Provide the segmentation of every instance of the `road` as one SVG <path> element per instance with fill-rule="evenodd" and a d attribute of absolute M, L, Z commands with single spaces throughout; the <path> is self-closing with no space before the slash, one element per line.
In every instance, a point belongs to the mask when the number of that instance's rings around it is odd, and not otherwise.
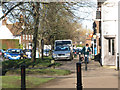
<path fill-rule="evenodd" d="M 99 63 L 93 60 L 92 59 L 88 65 L 88 71 L 85 71 L 85 66 L 83 62 L 82 67 L 82 80 L 83 88 L 118 88 L 118 71 L 114 70 L 115 69 L 101 67 Z M 71 61 L 58 61 L 56 62 L 61 62 L 63 65 L 55 69 L 62 69 L 71 70 L 72 72 L 72 74 L 70 75 L 65 76 L 61 76 L 55 77 L 56 79 L 44 84 L 44 85 L 39 86 L 38 88 L 76 88 L 77 79 L 76 76 L 76 63 L 78 62 L 78 58 L 75 59 Z"/>

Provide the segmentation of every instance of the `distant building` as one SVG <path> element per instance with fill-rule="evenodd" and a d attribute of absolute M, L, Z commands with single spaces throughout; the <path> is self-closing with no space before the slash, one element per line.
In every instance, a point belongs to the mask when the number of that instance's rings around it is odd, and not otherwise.
<path fill-rule="evenodd" d="M 32 47 L 33 34 L 31 33 L 33 33 L 32 30 L 27 31 L 29 30 L 25 30 L 22 28 L 23 24 L 24 23 L 17 22 L 13 24 L 7 24 L 7 18 L 6 18 L 2 20 L 2 25 L 0 27 L 0 37 L 1 41 L 3 39 L 18 39 L 19 41 L 19 46 L 20 44 L 23 48 L 23 49 L 27 48 L 25 49 L 31 49 Z"/>

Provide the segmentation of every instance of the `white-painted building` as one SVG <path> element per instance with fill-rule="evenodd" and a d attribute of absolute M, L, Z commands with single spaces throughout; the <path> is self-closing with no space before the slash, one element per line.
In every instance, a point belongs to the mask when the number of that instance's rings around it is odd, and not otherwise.
<path fill-rule="evenodd" d="M 21 43 L 21 41 L 20 38 L 21 40 L 20 36 L 14 36 L 11 32 L 7 27 L 6 25 L 1 25 L 0 28 L 0 39 L 19 39 L 19 43 Z"/>
<path fill-rule="evenodd" d="M 102 65 L 110 65 L 117 66 L 117 61 L 118 45 L 118 4 L 119 0 L 106 0 L 101 6 L 101 22 L 102 38 L 101 36 L 102 40 L 102 50 L 101 55 L 102 61 Z"/>

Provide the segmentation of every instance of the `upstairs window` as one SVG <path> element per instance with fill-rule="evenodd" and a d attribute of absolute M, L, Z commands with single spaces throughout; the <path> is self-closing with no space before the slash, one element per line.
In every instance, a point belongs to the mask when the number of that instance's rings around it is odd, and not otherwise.
<path fill-rule="evenodd" d="M 27 39 L 27 34 L 26 36 L 26 41 Z"/>
<path fill-rule="evenodd" d="M 25 35 L 23 35 L 23 41 L 25 39 Z"/>

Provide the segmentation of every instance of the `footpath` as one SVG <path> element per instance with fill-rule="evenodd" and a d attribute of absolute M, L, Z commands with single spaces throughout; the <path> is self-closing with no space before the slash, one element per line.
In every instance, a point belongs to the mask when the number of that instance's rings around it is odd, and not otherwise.
<path fill-rule="evenodd" d="M 83 88 L 114 88 L 118 88 L 118 70 L 117 72 L 114 68 L 106 67 L 101 67 L 99 63 L 97 61 L 91 60 L 89 64 L 88 65 L 88 69 L 89 70 L 85 71 L 85 65 L 83 62 L 82 67 L 82 82 Z M 49 82 L 44 84 L 45 85 L 43 85 L 38 88 L 76 88 L 77 79 L 76 72 L 76 63 L 78 62 L 78 58 L 76 59 L 75 59 L 71 62 L 73 63 L 69 63 L 58 68 L 59 69 L 67 69 L 72 71 L 73 73 L 70 75 L 65 76 L 61 76 L 55 77 L 57 78 Z M 113 89 L 109 89 L 111 90 Z"/>

